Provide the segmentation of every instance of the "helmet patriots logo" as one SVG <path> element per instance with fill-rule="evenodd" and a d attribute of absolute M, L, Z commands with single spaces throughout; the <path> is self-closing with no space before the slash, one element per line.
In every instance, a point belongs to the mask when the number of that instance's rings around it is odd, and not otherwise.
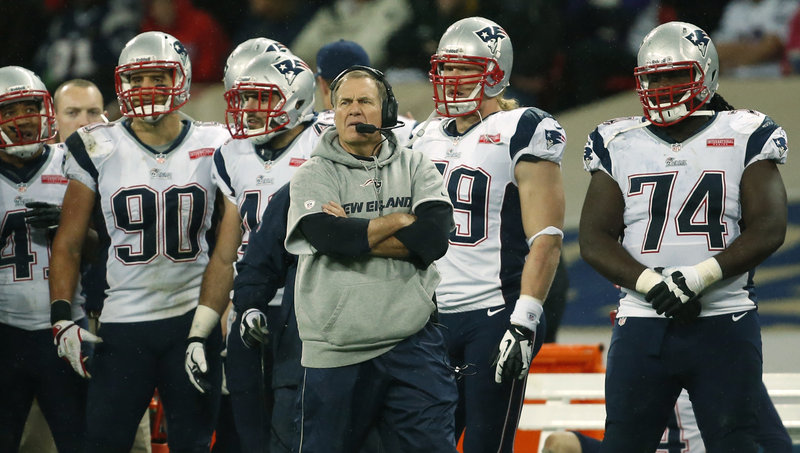
<path fill-rule="evenodd" d="M 555 130 L 545 130 L 545 135 L 546 145 L 547 149 L 549 149 L 556 144 L 565 143 L 565 139 L 563 135 L 559 131 Z"/>
<path fill-rule="evenodd" d="M 273 68 L 274 67 L 282 74 L 283 74 L 289 84 L 292 85 L 296 77 L 305 70 L 310 69 L 304 64 L 297 60 L 287 59 L 273 64 Z"/>
<path fill-rule="evenodd" d="M 288 48 L 282 44 L 277 42 L 274 42 L 267 46 L 264 52 L 288 52 Z"/>
<path fill-rule="evenodd" d="M 497 48 L 501 40 L 507 37 L 506 32 L 499 26 L 493 25 L 495 26 L 488 26 L 473 33 L 486 43 L 490 50 L 494 55 L 497 51 Z"/>
<path fill-rule="evenodd" d="M 705 58 L 708 47 L 710 40 L 709 36 L 702 30 L 698 29 L 684 37 L 689 41 L 697 47 L 701 53 L 701 54 Z"/>
<path fill-rule="evenodd" d="M 181 42 L 177 40 L 173 42 L 173 47 L 175 51 L 178 55 L 185 56 L 189 55 L 188 54 L 188 53 L 184 46 Z"/>

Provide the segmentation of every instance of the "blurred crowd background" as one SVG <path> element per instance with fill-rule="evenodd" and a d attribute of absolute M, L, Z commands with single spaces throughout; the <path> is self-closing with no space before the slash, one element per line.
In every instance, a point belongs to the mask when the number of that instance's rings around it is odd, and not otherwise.
<path fill-rule="evenodd" d="M 37 71 L 51 90 L 67 79 L 82 78 L 94 81 L 101 89 L 106 100 L 114 100 L 113 72 L 120 50 L 129 39 L 142 31 L 159 30 L 175 35 L 188 48 L 193 64 L 193 85 L 220 83 L 226 57 L 236 45 L 252 37 L 262 36 L 281 41 L 313 67 L 317 50 L 325 44 L 342 38 L 357 42 L 365 48 L 374 66 L 387 72 L 390 82 L 425 81 L 438 40 L 449 24 L 461 18 L 478 15 L 492 19 L 504 27 L 514 44 L 514 66 L 509 93 L 524 105 L 536 106 L 555 114 L 633 88 L 632 68 L 636 65 L 636 51 L 644 34 L 659 23 L 675 20 L 689 21 L 708 31 L 719 50 L 723 77 L 782 77 L 800 71 L 800 14 L 796 0 L 327 0 L 0 0 L 0 41 L 3 45 L 0 66 L 19 65 Z M 115 102 L 109 103 L 109 116 L 115 117 Z"/>

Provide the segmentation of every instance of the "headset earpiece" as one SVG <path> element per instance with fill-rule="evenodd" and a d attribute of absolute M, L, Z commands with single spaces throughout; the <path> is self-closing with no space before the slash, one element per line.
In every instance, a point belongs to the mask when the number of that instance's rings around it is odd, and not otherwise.
<path fill-rule="evenodd" d="M 355 65 L 346 69 L 336 76 L 330 85 L 331 97 L 331 104 L 335 106 L 334 94 L 336 87 L 344 76 L 349 73 L 357 70 L 361 70 L 366 72 L 373 76 L 373 78 L 381 82 L 386 90 L 386 97 L 382 104 L 381 109 L 382 115 L 380 128 L 383 128 L 395 126 L 397 123 L 398 111 L 398 103 L 393 93 L 391 86 L 386 80 L 383 73 L 376 69 L 367 66 L 359 65 Z"/>

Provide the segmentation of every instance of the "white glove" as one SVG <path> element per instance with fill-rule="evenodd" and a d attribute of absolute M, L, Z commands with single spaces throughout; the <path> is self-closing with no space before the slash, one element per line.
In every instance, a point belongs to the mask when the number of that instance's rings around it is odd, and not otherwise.
<path fill-rule="evenodd" d="M 721 268 L 716 259 L 712 257 L 694 266 L 685 266 L 665 268 L 662 272 L 663 276 L 669 276 L 676 272 L 680 272 L 684 277 L 687 288 L 696 295 L 701 293 L 705 288 L 722 279 L 723 276 Z"/>
<path fill-rule="evenodd" d="M 247 348 L 253 348 L 260 344 L 265 344 L 267 341 L 267 336 L 269 332 L 267 325 L 267 319 L 264 313 L 258 309 L 252 308 L 245 311 L 242 315 L 239 331 L 242 341 Z"/>
<path fill-rule="evenodd" d="M 188 339 L 187 349 L 185 355 L 185 369 L 190 381 L 197 390 L 202 393 L 208 393 L 211 389 L 211 385 L 207 379 L 206 375 L 208 368 L 203 338 L 192 337 Z"/>
<path fill-rule="evenodd" d="M 102 339 L 96 336 L 90 332 L 80 327 L 71 320 L 61 320 L 53 323 L 52 330 L 54 338 L 54 343 L 57 347 L 58 356 L 68 361 L 75 372 L 84 378 L 91 378 L 90 374 L 87 370 L 85 364 L 87 357 L 82 353 L 81 346 L 83 341 L 94 343 L 102 342 Z"/>

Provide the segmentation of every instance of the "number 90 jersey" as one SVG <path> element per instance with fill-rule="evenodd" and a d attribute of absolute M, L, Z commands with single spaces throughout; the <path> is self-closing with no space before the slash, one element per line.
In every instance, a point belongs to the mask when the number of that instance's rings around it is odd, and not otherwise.
<path fill-rule="evenodd" d="M 65 164 L 67 176 L 82 183 L 98 194 L 97 202 L 104 225 L 97 225 L 98 233 L 109 241 L 106 271 L 108 290 L 101 317 L 101 322 L 137 322 L 163 319 L 181 315 L 196 307 L 203 273 L 208 261 L 206 234 L 211 225 L 216 191 L 212 178 L 212 152 L 231 136 L 220 124 L 183 121 L 183 132 L 168 149 L 158 152 L 140 143 L 124 120 L 113 123 L 92 125 L 81 129 L 66 141 L 70 152 Z"/>
<path fill-rule="evenodd" d="M 631 256 L 649 268 L 693 265 L 719 253 L 739 236 L 741 215 L 740 192 L 741 179 L 746 167 L 762 159 L 784 164 L 788 150 L 785 132 L 768 117 L 761 113 L 749 110 L 735 110 L 717 113 L 702 129 L 684 142 L 676 143 L 655 126 L 642 127 L 644 118 L 638 117 L 616 119 L 601 124 L 590 135 L 584 151 L 584 167 L 588 172 L 602 171 L 610 175 L 617 183 L 624 199 L 624 220 L 625 230 L 622 245 Z M 703 291 L 701 316 L 714 316 L 752 309 L 755 305 L 749 296 L 752 289 L 752 275 L 742 274 L 717 283 Z M 653 309 L 637 291 L 623 290 L 618 316 L 659 317 Z"/>
<path fill-rule="evenodd" d="M 61 166 L 66 150 L 63 144 L 45 145 L 43 153 L 19 172 L 0 163 L 0 323 L 26 330 L 50 329 L 50 300 L 48 284 L 51 232 L 46 229 L 32 227 L 25 222 L 25 213 L 30 210 L 24 203 L 35 201 L 61 205 L 68 180 L 63 176 Z M 83 298 L 80 294 L 80 284 L 72 301 L 72 320 L 83 318 Z"/>
<path fill-rule="evenodd" d="M 436 291 L 437 303 L 442 313 L 461 312 L 496 307 L 507 302 L 512 303 L 519 297 L 522 269 L 529 250 L 522 224 L 519 197 L 514 172 L 515 165 L 522 160 L 547 160 L 560 164 L 566 142 L 565 131 L 551 115 L 536 108 L 519 108 L 508 111 L 500 111 L 487 116 L 462 135 L 454 134 L 454 119 L 435 120 L 428 124 L 424 133 L 412 146 L 428 156 L 443 175 L 445 186 L 454 207 L 455 230 L 451 231 L 448 252 L 435 263 L 443 278 Z"/>

